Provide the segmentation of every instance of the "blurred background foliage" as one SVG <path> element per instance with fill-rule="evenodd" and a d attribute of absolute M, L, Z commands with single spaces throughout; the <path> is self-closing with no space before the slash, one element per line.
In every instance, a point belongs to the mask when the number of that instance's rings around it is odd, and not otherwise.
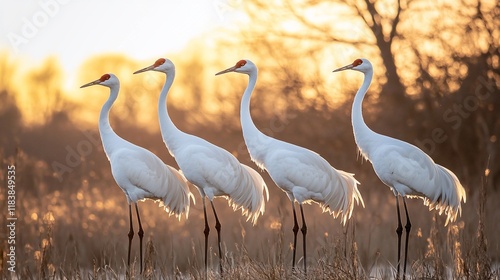
<path fill-rule="evenodd" d="M 363 268 L 395 261 L 396 226 L 393 195 L 376 177 L 369 163 L 362 163 L 357 155 L 350 119 L 350 109 L 354 95 L 362 80 L 361 73 L 331 74 L 332 70 L 361 57 L 371 59 L 375 69 L 374 81 L 364 102 L 365 121 L 376 131 L 418 145 L 438 163 L 454 171 L 467 190 L 467 202 L 457 223 L 445 229 L 443 219 L 414 199 L 409 205 L 415 230 L 412 234 L 410 254 L 414 270 L 418 261 L 427 259 L 430 252 L 442 258 L 445 266 L 451 262 L 458 249 L 449 241 L 450 231 L 460 228 L 457 239 L 462 245 L 461 256 L 481 254 L 496 264 L 500 258 L 500 246 L 497 202 L 500 198 L 500 166 L 498 138 L 500 134 L 500 4 L 496 1 L 463 0 L 459 1 L 281 0 L 240 1 L 246 14 L 240 27 L 201 36 L 181 52 L 166 54 L 176 65 L 177 77 L 168 99 L 169 112 L 179 128 L 227 149 L 244 163 L 252 166 L 242 138 L 239 120 L 239 104 L 247 79 L 238 74 L 214 78 L 215 73 L 243 58 L 251 59 L 259 66 L 259 80 L 252 101 L 252 115 L 257 126 L 268 135 L 315 150 L 335 167 L 356 174 L 367 208 L 356 208 L 350 227 L 356 226 L 355 238 Z M 92 266 L 92 262 L 124 264 L 127 223 L 126 200 L 113 180 L 98 137 L 97 122 L 100 107 L 108 96 L 108 89 L 95 87 L 89 90 L 63 87 L 66 76 L 55 56 L 22 71 L 14 54 L 0 52 L 0 126 L 1 184 L 6 185 L 6 165 L 15 163 L 19 225 L 17 241 L 22 251 L 19 258 L 27 263 L 26 269 L 36 271 L 48 242 L 61 252 L 65 266 Z M 176 166 L 161 140 L 157 117 L 157 99 L 165 77 L 157 72 L 136 76 L 131 73 L 155 61 L 135 61 L 120 54 L 103 54 L 89 59 L 81 67 L 76 80 L 82 85 L 110 71 L 121 79 L 120 95 L 110 114 L 114 130 L 124 138 L 154 152 L 168 164 Z M 222 217 L 223 239 L 228 252 L 234 251 L 244 240 L 250 255 L 267 260 L 267 251 L 290 258 L 291 223 L 288 199 L 272 182 L 267 174 L 262 173 L 270 189 L 271 197 L 265 214 L 254 228 L 226 206 L 223 199 L 216 199 Z M 203 220 L 199 195 L 194 189 L 198 203 L 192 210 L 189 220 L 179 222 L 165 215 L 151 202 L 141 204 L 147 238 L 162 244 L 159 254 L 174 267 L 201 266 L 201 248 Z M 322 247 L 348 232 L 339 222 L 320 213 L 319 207 L 305 207 L 310 228 L 312 255 L 317 257 Z M 487 244 L 480 253 L 473 244 L 478 240 Z M 0 200 L 5 206 L 6 192 L 0 192 Z M 284 238 L 284 246 L 280 246 L 276 238 Z"/>

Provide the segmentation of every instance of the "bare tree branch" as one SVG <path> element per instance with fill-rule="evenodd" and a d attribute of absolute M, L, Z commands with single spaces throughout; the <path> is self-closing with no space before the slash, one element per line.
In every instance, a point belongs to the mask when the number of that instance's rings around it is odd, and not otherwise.
<path fill-rule="evenodd" d="M 356 11 L 357 15 L 361 18 L 366 25 L 366 26 L 370 27 L 370 25 L 366 18 L 364 16 L 360 8 L 356 5 L 352 5 L 352 6 Z"/>
<path fill-rule="evenodd" d="M 332 35 L 334 32 L 326 26 L 321 26 L 317 25 L 306 19 L 303 13 L 298 12 L 296 8 L 287 1 L 286 6 L 289 10 L 294 18 L 305 27 L 309 29 L 308 31 L 315 31 L 320 33 L 325 38 L 321 40 L 320 36 L 313 36 L 310 32 L 306 35 L 302 34 L 298 36 L 291 33 L 282 32 L 281 35 L 287 37 L 300 39 L 299 36 L 304 36 L 307 38 L 313 39 L 317 41 L 329 42 L 333 42 L 357 45 L 364 45 L 362 44 L 368 45 L 372 43 L 362 40 L 357 40 L 355 41 L 337 37 Z"/>
<path fill-rule="evenodd" d="M 351 40 L 329 36 L 322 36 L 316 35 L 309 33 L 293 33 L 281 31 L 277 31 L 273 34 L 276 34 L 278 36 L 283 37 L 300 40 L 308 40 L 327 43 L 333 43 L 331 42 L 338 43 L 347 44 L 356 46 L 365 45 L 372 45 L 374 44 L 364 40 L 360 41 L 361 40 Z"/>
<path fill-rule="evenodd" d="M 395 17 L 393 20 L 391 28 L 392 28 L 389 37 L 389 42 L 391 42 L 392 43 L 394 36 L 395 38 L 397 26 L 399 23 L 401 11 L 401 0 L 398 0 L 397 3 L 397 12 Z"/>
<path fill-rule="evenodd" d="M 375 8 L 374 4 L 369 1 L 371 0 L 365 0 L 365 4 L 367 5 L 367 9 L 371 16 L 371 17 L 373 24 L 374 25 L 369 26 L 376 37 L 377 35 L 378 34 L 382 34 L 382 28 L 380 23 L 381 22 L 375 19 L 378 17 L 380 17 L 380 15 Z"/>

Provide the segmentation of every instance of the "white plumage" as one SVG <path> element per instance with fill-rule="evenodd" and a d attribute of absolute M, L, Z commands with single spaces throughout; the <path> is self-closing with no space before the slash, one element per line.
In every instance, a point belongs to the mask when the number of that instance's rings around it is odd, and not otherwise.
<path fill-rule="evenodd" d="M 116 134 L 111 127 L 109 121 L 109 112 L 118 95 L 120 86 L 118 78 L 112 74 L 105 74 L 101 78 L 81 86 L 84 87 L 95 85 L 101 85 L 110 88 L 110 96 L 101 109 L 99 120 L 99 130 L 104 150 L 110 162 L 112 174 L 119 187 L 123 190 L 127 198 L 129 205 L 130 225 L 128 259 L 128 263 L 130 266 L 130 248 L 133 235 L 131 204 L 135 204 L 139 226 L 141 272 L 142 270 L 142 242 L 143 232 L 138 209 L 137 202 L 146 199 L 151 199 L 159 202 L 160 207 L 163 207 L 167 213 L 176 215 L 179 219 L 183 213 L 188 217 L 190 202 L 193 196 L 189 190 L 186 180 L 178 171 L 162 162 L 158 157 L 149 151 L 143 148 L 133 144 L 123 139 Z"/>
<path fill-rule="evenodd" d="M 437 164 L 427 155 L 415 146 L 405 142 L 378 134 L 374 133 L 369 144 L 373 146 L 366 149 L 360 148 L 365 158 L 371 162 L 376 173 L 383 183 L 390 187 L 394 194 L 414 198 L 420 198 L 424 200 L 424 204 L 429 206 L 430 209 L 437 209 L 441 215 L 443 213 L 447 214 L 446 224 L 450 221 L 455 221 L 458 214 L 461 214 L 461 200 L 465 200 L 465 191 L 456 176 L 449 170 L 442 166 Z M 359 145 L 367 146 L 366 143 Z"/>
<path fill-rule="evenodd" d="M 422 198 L 431 209 L 436 209 L 447 215 L 447 221 L 454 221 L 461 210 L 461 201 L 466 201 L 466 193 L 456 176 L 449 170 L 437 164 L 419 148 L 409 143 L 373 132 L 364 122 L 362 114 L 362 102 L 372 79 L 373 71 L 371 63 L 365 59 L 358 59 L 353 63 L 334 71 L 340 71 L 350 69 L 359 71 L 365 74 L 363 83 L 355 97 L 352 108 L 352 122 L 355 139 L 362 156 L 371 162 L 378 177 L 397 195 Z"/>
<path fill-rule="evenodd" d="M 461 214 L 461 201 L 466 202 L 466 192 L 454 173 L 444 167 L 434 163 L 432 159 L 419 148 L 408 143 L 373 132 L 364 122 L 362 114 L 362 102 L 371 82 L 373 74 L 373 67 L 367 59 L 356 59 L 353 63 L 335 70 L 333 72 L 351 69 L 364 73 L 364 80 L 354 99 L 352 110 L 352 123 L 356 142 L 362 156 L 371 162 L 377 175 L 383 183 L 390 187 L 397 197 L 402 195 L 406 212 L 407 213 L 404 197 L 417 198 L 423 199 L 425 205 L 429 206 L 430 210 L 435 209 L 447 215 L 446 223 L 455 221 L 458 214 Z M 398 245 L 400 242 L 402 229 L 399 214 L 399 204 L 398 209 Z M 411 225 L 407 214 L 406 237 L 406 248 L 408 243 L 408 236 Z M 398 248 L 398 275 L 399 273 L 399 260 L 400 248 Z M 405 253 L 404 275 L 406 271 L 406 249 Z"/>
<path fill-rule="evenodd" d="M 333 168 L 327 161 L 314 151 L 266 136 L 265 143 L 251 137 L 245 138 L 252 160 L 262 167 L 267 170 L 273 180 L 288 196 L 292 201 L 296 200 L 299 204 L 315 202 L 320 205 L 324 212 L 328 212 L 336 218 L 340 215 L 341 219 L 344 224 L 351 217 L 355 201 L 363 203 L 362 198 L 357 188 L 357 184 L 359 184 L 352 174 Z M 243 128 L 245 135 L 254 134 L 253 132 Z"/>
<path fill-rule="evenodd" d="M 205 195 L 210 200 L 216 220 L 216 228 L 220 237 L 220 225 L 213 204 L 213 199 L 218 196 L 226 198 L 229 204 L 235 211 L 241 208 L 242 212 L 254 225 L 260 215 L 264 213 L 266 200 L 269 196 L 267 187 L 263 179 L 255 170 L 241 163 L 229 152 L 201 138 L 182 132 L 177 128 L 169 117 L 166 104 L 168 92 L 175 78 L 175 67 L 171 60 L 160 58 L 153 65 L 137 71 L 133 74 L 151 70 L 166 73 L 166 81 L 161 92 L 158 104 L 160 126 L 163 139 L 168 149 L 177 162 L 185 177 L 198 188 L 203 200 L 205 219 L 205 234 L 207 243 L 209 229 L 207 223 L 205 205 Z M 207 254 L 205 250 L 205 265 L 207 266 Z M 219 253 L 221 256 L 220 241 L 219 236 Z"/>
<path fill-rule="evenodd" d="M 357 181 L 352 174 L 337 170 L 318 154 L 310 150 L 266 136 L 256 128 L 252 120 L 250 112 L 250 99 L 257 80 L 257 68 L 250 60 L 241 60 L 234 66 L 220 72 L 215 75 L 231 72 L 249 74 L 249 83 L 241 100 L 241 121 L 245 142 L 252 159 L 258 166 L 267 170 L 273 180 L 288 196 L 292 203 L 294 215 L 294 230 L 293 267 L 295 263 L 296 234 L 298 230 L 295 211 L 294 201 L 298 202 L 301 210 L 303 225 L 302 230 L 304 238 L 304 259 L 306 254 L 305 249 L 305 234 L 307 230 L 302 211 L 302 203 L 317 202 L 325 212 L 327 211 L 335 217 L 341 216 L 343 224 L 351 217 L 355 202 L 363 204 L 362 198 L 357 188 Z M 306 261 L 304 260 L 304 269 L 306 269 Z"/>
<path fill-rule="evenodd" d="M 264 191 L 267 197 L 267 187 L 263 179 L 258 173 L 247 166 L 242 164 L 231 154 L 225 150 L 205 140 L 195 136 L 183 133 L 178 135 L 175 141 L 165 139 L 165 143 L 170 143 L 173 145 L 166 145 L 174 156 L 180 168 L 187 179 L 197 187 L 203 197 L 207 197 L 211 201 L 218 196 L 226 198 L 230 206 L 236 210 L 240 209 L 245 216 L 255 224 L 260 214 L 263 214 L 265 210 L 265 204 Z M 162 135 L 173 134 L 169 129 L 162 125 Z"/>
<path fill-rule="evenodd" d="M 159 206 L 165 209 L 166 212 L 179 218 L 183 213 L 188 217 L 190 198 L 194 198 L 187 186 L 186 179 L 174 168 L 164 164 L 157 156 L 147 150 L 129 143 L 124 140 L 124 142 L 132 146 L 109 149 L 103 140 L 105 151 L 111 164 L 111 170 L 114 178 L 125 194 L 129 204 L 147 199 L 151 199 L 159 202 Z"/>

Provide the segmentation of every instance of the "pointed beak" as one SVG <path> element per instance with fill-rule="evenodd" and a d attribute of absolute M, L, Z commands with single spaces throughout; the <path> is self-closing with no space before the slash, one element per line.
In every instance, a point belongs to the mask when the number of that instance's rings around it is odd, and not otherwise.
<path fill-rule="evenodd" d="M 228 68 L 215 74 L 216 76 L 222 74 L 230 72 L 233 72 L 238 68 L 235 66 Z"/>
<path fill-rule="evenodd" d="M 152 70 L 155 68 L 155 65 L 150 65 L 152 66 L 149 66 L 145 68 L 135 71 L 133 74 L 136 74 Z"/>
<path fill-rule="evenodd" d="M 98 78 L 97 80 L 90 82 L 81 86 L 80 88 L 83 88 L 94 85 L 102 83 L 101 82 L 100 78 L 99 80 Z"/>
<path fill-rule="evenodd" d="M 351 69 L 354 67 L 352 64 L 348 64 L 350 65 L 347 65 L 343 67 L 341 67 L 335 70 L 332 71 L 334 72 L 338 72 Z"/>

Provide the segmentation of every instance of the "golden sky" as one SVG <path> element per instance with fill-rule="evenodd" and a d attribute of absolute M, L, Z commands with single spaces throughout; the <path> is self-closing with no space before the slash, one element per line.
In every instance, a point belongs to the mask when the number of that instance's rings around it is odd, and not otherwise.
<path fill-rule="evenodd" d="M 105 53 L 122 53 L 131 58 L 142 60 L 160 57 L 169 52 L 182 50 L 191 39 L 218 27 L 231 25 L 238 14 L 238 6 L 241 1 L 227 0 L 206 0 L 166 1 L 158 0 L 140 1 L 79 1 L 63 0 L 17 1 L 0 0 L 0 50 L 5 49 L 26 61 L 26 65 L 40 62 L 49 56 L 56 56 L 66 72 L 71 76 L 85 60 L 94 55 Z M 74 81 L 74 76 L 65 78 Z"/>

